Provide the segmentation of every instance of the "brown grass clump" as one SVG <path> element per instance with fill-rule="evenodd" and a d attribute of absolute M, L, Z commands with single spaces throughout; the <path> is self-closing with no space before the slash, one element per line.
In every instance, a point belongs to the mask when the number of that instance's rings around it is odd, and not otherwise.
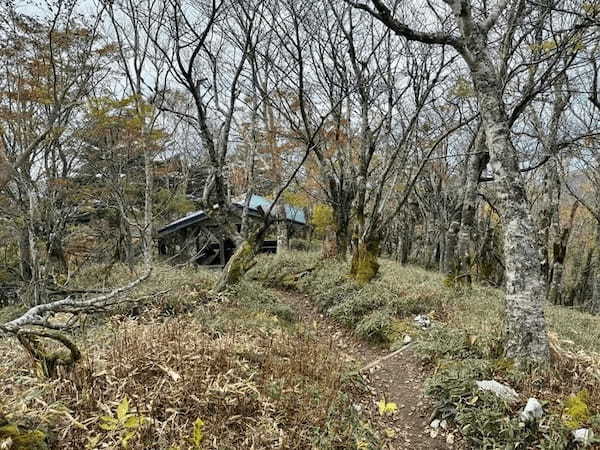
<path fill-rule="evenodd" d="M 28 362 L 20 352 L 3 356 L 4 367 L 0 368 L 1 408 L 15 420 L 26 417 L 31 425 L 53 431 L 54 447 L 63 449 L 119 447 L 126 436 L 128 448 L 194 448 L 194 441 L 207 449 L 276 448 L 302 449 L 313 448 L 346 448 L 354 444 L 353 411 L 342 399 L 350 386 L 343 378 L 344 365 L 329 348 L 303 333 L 289 332 L 279 328 L 277 317 L 252 311 L 248 318 L 272 323 L 272 327 L 239 327 L 217 332 L 190 315 L 159 321 L 115 320 L 90 335 L 89 344 L 82 348 L 86 356 L 81 364 L 61 379 L 52 381 L 37 378 L 28 371 Z M 125 416 L 132 426 L 120 425 L 110 430 L 101 429 L 109 417 L 118 418 L 118 405 L 125 399 L 130 404 Z M 217 313 L 239 318 L 239 305 L 209 305 L 212 311 L 201 317 L 209 322 Z"/>

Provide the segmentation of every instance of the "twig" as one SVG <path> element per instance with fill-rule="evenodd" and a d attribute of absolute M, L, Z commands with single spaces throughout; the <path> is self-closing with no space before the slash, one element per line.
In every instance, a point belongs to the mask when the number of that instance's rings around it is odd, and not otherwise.
<path fill-rule="evenodd" d="M 414 345 L 414 342 L 410 342 L 399 349 L 387 355 L 377 359 L 368 364 L 359 370 L 359 373 L 363 372 L 379 364 L 384 361 L 393 357 L 399 354 Z"/>
<path fill-rule="evenodd" d="M 0 326 L 0 330 L 9 333 L 15 333 L 24 326 L 35 325 L 43 327 L 49 325 L 48 318 L 53 314 L 62 312 L 67 313 L 74 313 L 83 312 L 100 309 L 109 306 L 113 303 L 113 299 L 122 293 L 132 289 L 150 276 L 151 272 L 150 269 L 146 274 L 126 285 L 115 289 L 109 293 L 88 299 L 75 300 L 70 297 L 50 303 L 38 305 L 31 308 L 21 316 Z"/>

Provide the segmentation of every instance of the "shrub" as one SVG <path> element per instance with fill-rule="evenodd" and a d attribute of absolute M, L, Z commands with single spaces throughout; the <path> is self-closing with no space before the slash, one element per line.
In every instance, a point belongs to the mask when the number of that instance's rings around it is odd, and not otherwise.
<path fill-rule="evenodd" d="M 477 349 L 467 333 L 463 330 L 441 326 L 433 326 L 428 332 L 424 334 L 416 345 L 416 351 L 427 360 L 432 361 L 445 358 L 450 359 L 460 359 L 481 357 L 481 353 Z"/>
<path fill-rule="evenodd" d="M 255 282 L 247 281 L 243 280 L 230 288 L 230 292 L 235 298 L 237 302 L 247 310 L 259 313 L 265 313 L 276 317 L 281 320 L 288 322 L 294 322 L 297 318 L 297 313 L 288 305 L 280 302 L 279 298 L 269 291 L 264 289 L 261 285 Z"/>
<path fill-rule="evenodd" d="M 358 323 L 356 326 L 356 333 L 361 337 L 381 342 L 387 342 L 390 336 L 393 320 L 393 316 L 390 311 L 376 309 L 369 314 L 364 316 Z"/>

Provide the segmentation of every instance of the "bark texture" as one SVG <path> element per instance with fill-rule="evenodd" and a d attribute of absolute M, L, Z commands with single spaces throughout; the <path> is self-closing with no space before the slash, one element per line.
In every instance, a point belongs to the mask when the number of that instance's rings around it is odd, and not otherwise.
<path fill-rule="evenodd" d="M 548 360 L 549 356 L 548 339 L 546 333 L 543 307 L 545 298 L 545 288 L 540 269 L 540 263 L 534 223 L 530 213 L 523 179 L 519 169 L 518 156 L 510 138 L 510 126 L 502 99 L 502 84 L 495 70 L 494 65 L 485 45 L 487 36 L 476 28 L 462 31 L 471 38 L 466 40 L 470 54 L 470 69 L 482 117 L 491 162 L 501 201 L 504 240 L 503 244 L 505 260 L 506 296 L 506 334 L 505 351 L 507 356 L 519 359 Z"/>
<path fill-rule="evenodd" d="M 472 246 L 474 239 L 475 220 L 476 216 L 478 201 L 477 197 L 479 181 L 482 173 L 489 161 L 489 156 L 485 142 L 485 133 L 482 127 L 476 136 L 473 148 L 476 153 L 470 156 L 466 177 L 461 214 L 461 220 L 456 251 L 456 266 L 455 279 L 464 283 L 470 284 L 472 280 L 471 272 L 472 256 L 474 252 Z"/>
<path fill-rule="evenodd" d="M 375 239 L 371 239 L 357 243 L 352 256 L 350 275 L 356 282 L 362 285 L 366 284 L 374 278 L 378 272 L 379 268 L 378 258 L 380 242 Z"/>

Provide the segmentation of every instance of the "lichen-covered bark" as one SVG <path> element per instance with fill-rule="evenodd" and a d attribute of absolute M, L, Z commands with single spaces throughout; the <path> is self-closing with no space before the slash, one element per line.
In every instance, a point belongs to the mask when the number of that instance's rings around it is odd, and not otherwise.
<path fill-rule="evenodd" d="M 255 256 L 254 246 L 252 242 L 247 239 L 240 244 L 235 252 L 231 257 L 224 268 L 215 286 L 215 291 L 219 292 L 224 290 L 227 287 L 240 281 L 246 271 L 250 268 Z"/>
<path fill-rule="evenodd" d="M 23 329 L 17 332 L 17 337 L 22 346 L 23 346 L 34 360 L 40 363 L 45 377 L 54 378 L 58 375 L 58 367 L 72 367 L 75 363 L 81 359 L 81 353 L 77 347 L 67 336 L 56 331 L 36 331 Z M 61 351 L 47 351 L 38 338 L 44 338 L 52 340 L 61 344 L 67 349 L 67 352 Z"/>
<path fill-rule="evenodd" d="M 457 260 L 456 253 L 458 237 L 458 233 L 460 228 L 460 224 L 454 220 L 450 225 L 450 226 L 446 234 L 446 246 L 444 256 L 444 272 L 449 275 L 455 275 L 457 271 Z"/>
<path fill-rule="evenodd" d="M 256 255 L 263 242 L 268 227 L 264 226 L 256 232 L 252 233 L 244 240 L 237 242 L 237 248 L 235 252 L 228 261 L 215 285 L 214 290 L 217 292 L 221 292 L 229 286 L 239 282 L 247 271 L 254 266 Z"/>
<path fill-rule="evenodd" d="M 282 203 L 276 207 L 277 227 L 277 252 L 283 251 L 289 249 L 289 235 L 288 224 L 286 220 L 286 216 L 285 207 Z"/>
<path fill-rule="evenodd" d="M 556 261 L 553 265 L 551 272 L 552 274 L 552 278 L 549 286 L 548 299 L 550 303 L 555 304 L 561 304 L 561 284 L 563 273 L 564 268 L 561 262 Z"/>
<path fill-rule="evenodd" d="M 354 249 L 351 264 L 350 275 L 358 284 L 365 284 L 369 282 L 377 275 L 379 268 L 379 264 L 377 260 L 379 252 L 380 241 L 376 239 L 370 239 L 358 243 Z"/>
<path fill-rule="evenodd" d="M 545 286 L 541 275 L 539 255 L 536 239 L 536 230 L 529 209 L 524 183 L 519 169 L 518 154 L 511 141 L 509 121 L 502 98 L 503 87 L 487 47 L 487 35 L 473 22 L 471 17 L 465 17 L 459 3 L 454 3 L 456 17 L 465 39 L 466 51 L 465 56 L 470 69 L 475 92 L 477 96 L 486 138 L 486 143 L 490 156 L 490 161 L 499 195 L 504 233 L 505 279 L 506 286 L 505 295 L 505 315 L 506 329 L 505 352 L 507 356 L 512 358 L 546 361 L 549 357 L 549 349 L 543 307 L 545 299 Z"/>
<path fill-rule="evenodd" d="M 549 350 L 543 308 L 545 297 L 544 283 L 541 276 L 538 248 L 535 239 L 536 230 L 529 210 L 524 183 L 519 170 L 517 154 L 510 139 L 510 131 L 507 117 L 500 97 L 502 90 L 493 68 L 492 62 L 486 50 L 477 47 L 476 63 L 471 68 L 485 129 L 487 146 L 491 157 L 491 164 L 502 204 L 502 218 L 504 230 L 504 245 L 506 288 L 506 334 L 505 351 L 507 356 L 522 359 L 547 360 L 549 356 Z"/>
<path fill-rule="evenodd" d="M 477 210 L 477 196 L 479 181 L 482 172 L 485 168 L 489 161 L 489 155 L 486 148 L 485 141 L 485 133 L 482 127 L 477 135 L 473 147 L 476 153 L 470 156 L 467 169 L 466 180 L 463 197 L 460 228 L 458 234 L 458 239 L 456 247 L 455 280 L 463 283 L 470 284 L 472 280 L 471 273 L 471 267 L 473 250 L 475 217 Z"/>

